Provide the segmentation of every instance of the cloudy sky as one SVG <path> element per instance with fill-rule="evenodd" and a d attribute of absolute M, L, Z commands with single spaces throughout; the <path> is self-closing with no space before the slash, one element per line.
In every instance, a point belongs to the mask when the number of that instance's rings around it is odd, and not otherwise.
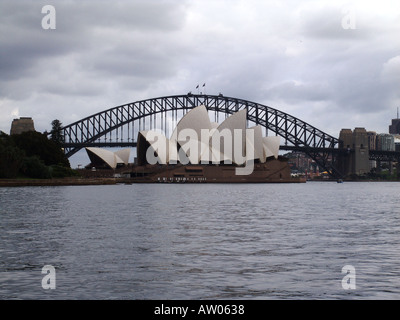
<path fill-rule="evenodd" d="M 385 133 L 400 104 L 400 0 L 352 1 L 182 0 L 82 1 L 74 0 L 52 1 L 0 0 L 0 130 L 9 133 L 12 119 L 23 116 L 34 117 L 36 131 L 50 130 L 52 120 L 59 119 L 64 125 L 111 107 L 143 99 L 195 91 L 196 84 L 206 83 L 205 93 L 237 97 L 268 105 L 289 113 L 335 136 L 344 128 L 362 127 Z M 44 29 L 49 17 L 42 9 L 47 4 L 55 8 L 55 29 Z"/>

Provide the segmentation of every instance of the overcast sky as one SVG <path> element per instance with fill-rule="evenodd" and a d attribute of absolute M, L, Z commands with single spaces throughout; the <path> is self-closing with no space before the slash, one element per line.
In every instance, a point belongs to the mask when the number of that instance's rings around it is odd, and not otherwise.
<path fill-rule="evenodd" d="M 206 83 L 206 94 L 218 94 L 251 100 L 289 113 L 337 137 L 341 128 L 363 127 L 378 132 L 388 132 L 388 127 L 400 104 L 400 0 L 362 1 L 321 1 L 201 0 L 81 1 L 74 0 L 48 1 L 0 0 L 0 130 L 9 133 L 12 119 L 23 116 L 33 117 L 37 131 L 51 130 L 51 120 L 58 119 L 65 125 L 102 110 L 138 100 L 168 95 L 196 92 L 195 85 Z M 50 21 L 41 8 L 51 4 L 56 10 L 55 29 L 44 29 L 41 23 Z"/>

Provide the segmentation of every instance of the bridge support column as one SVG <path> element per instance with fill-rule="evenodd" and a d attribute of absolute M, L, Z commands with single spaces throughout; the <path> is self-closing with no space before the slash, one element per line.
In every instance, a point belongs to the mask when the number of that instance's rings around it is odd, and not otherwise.
<path fill-rule="evenodd" d="M 341 148 L 348 150 L 339 157 L 339 161 L 340 165 L 342 171 L 345 176 L 360 175 L 364 175 L 370 172 L 369 165 L 369 152 L 367 131 L 363 128 L 355 128 L 353 132 L 351 129 L 342 129 L 340 133 L 339 138 L 342 142 Z"/>

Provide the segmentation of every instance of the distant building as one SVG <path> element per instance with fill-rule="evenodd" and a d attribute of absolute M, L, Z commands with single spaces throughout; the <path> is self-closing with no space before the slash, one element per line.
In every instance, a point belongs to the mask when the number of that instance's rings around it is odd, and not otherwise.
<path fill-rule="evenodd" d="M 400 121 L 399 116 L 398 114 L 397 119 L 392 119 L 392 123 L 389 127 L 389 133 L 392 134 L 400 134 Z"/>
<path fill-rule="evenodd" d="M 30 117 L 22 117 L 18 119 L 15 119 L 12 121 L 10 133 L 12 135 L 16 134 L 20 134 L 24 132 L 31 131 L 35 131 L 33 119 Z"/>
<path fill-rule="evenodd" d="M 391 134 L 382 133 L 377 135 L 377 150 L 388 151 L 395 151 L 395 147 L 394 136 Z"/>
<path fill-rule="evenodd" d="M 376 150 L 377 146 L 377 133 L 373 131 L 369 131 L 367 132 L 368 140 L 368 146 L 369 150 Z M 375 168 L 377 167 L 377 163 L 376 160 L 369 160 L 369 165 L 370 169 Z"/>
<path fill-rule="evenodd" d="M 369 157 L 368 138 L 367 131 L 363 128 L 355 128 L 353 132 L 353 140 L 355 155 L 355 159 L 354 170 L 356 174 L 360 175 L 369 173 L 370 169 L 369 166 Z"/>
<path fill-rule="evenodd" d="M 314 169 L 315 165 L 314 161 L 307 155 L 305 153 L 301 152 L 297 152 L 293 151 L 284 155 L 288 160 L 289 158 L 288 163 L 291 168 L 292 172 L 300 173 L 304 173 L 309 172 Z"/>
<path fill-rule="evenodd" d="M 377 150 L 386 151 L 395 151 L 395 136 L 391 134 L 383 133 L 377 135 Z M 389 169 L 390 173 L 392 173 L 393 167 L 393 162 L 391 161 L 388 162 L 384 161 L 378 161 L 377 168 L 380 168 L 379 169 L 384 167 Z"/>
<path fill-rule="evenodd" d="M 395 135 L 394 137 L 395 147 L 395 151 L 400 152 L 400 135 Z"/>
<path fill-rule="evenodd" d="M 373 131 L 369 131 L 367 132 L 368 140 L 368 146 L 369 150 L 376 150 L 377 140 L 377 133 Z"/>

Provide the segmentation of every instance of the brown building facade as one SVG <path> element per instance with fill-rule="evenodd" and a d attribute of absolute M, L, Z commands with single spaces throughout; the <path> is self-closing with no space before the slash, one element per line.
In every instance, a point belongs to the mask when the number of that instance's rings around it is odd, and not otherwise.
<path fill-rule="evenodd" d="M 15 119 L 12 121 L 10 133 L 12 135 L 16 134 L 20 134 L 24 132 L 31 131 L 35 131 L 33 119 L 30 117 L 22 117 L 18 119 Z"/>

